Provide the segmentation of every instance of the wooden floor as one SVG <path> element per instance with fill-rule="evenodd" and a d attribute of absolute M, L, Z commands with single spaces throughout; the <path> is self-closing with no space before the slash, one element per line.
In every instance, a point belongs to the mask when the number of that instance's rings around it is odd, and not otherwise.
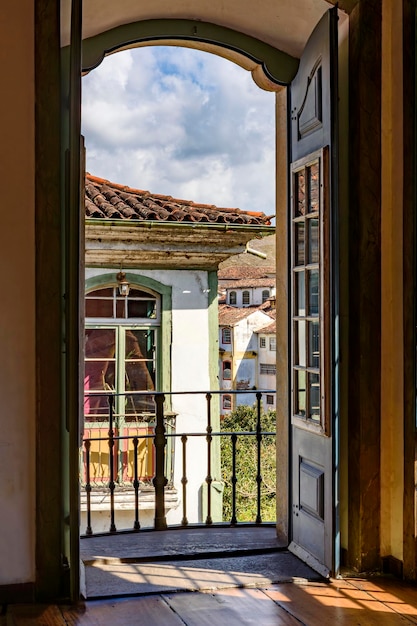
<path fill-rule="evenodd" d="M 365 580 L 353 578 L 324 582 L 286 583 L 257 588 L 232 588 L 206 592 L 155 594 L 133 598 L 111 599 L 91 601 L 74 606 L 43 606 L 16 605 L 9 607 L 6 617 L 0 618 L 0 624 L 10 626 L 62 626 L 66 625 L 111 626 L 128 626 L 137 624 L 141 626 L 238 626 L 246 625 L 267 626 L 334 626 L 385 626 L 417 624 L 417 587 L 404 584 L 389 578 L 376 577 Z"/>

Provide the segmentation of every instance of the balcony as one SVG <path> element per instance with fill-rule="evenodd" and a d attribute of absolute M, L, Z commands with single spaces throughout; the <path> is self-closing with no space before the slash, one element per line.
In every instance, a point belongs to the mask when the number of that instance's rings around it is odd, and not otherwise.
<path fill-rule="evenodd" d="M 129 396 L 136 395 L 146 396 L 147 411 L 127 420 L 114 413 L 115 393 L 103 393 L 108 407 L 107 415 L 102 414 L 100 423 L 86 422 L 80 455 L 81 535 L 86 538 L 95 535 L 135 532 L 152 529 L 223 526 L 235 527 L 242 524 L 272 524 L 275 520 L 275 500 L 276 496 L 275 467 L 271 467 L 271 458 L 275 459 L 275 424 L 272 428 L 271 413 L 263 413 L 262 401 L 266 394 L 276 393 L 270 390 L 256 391 L 256 404 L 248 409 L 252 421 L 245 420 L 246 429 L 235 422 L 232 429 L 228 430 L 228 418 L 220 420 L 220 407 L 223 394 L 246 393 L 228 390 L 203 392 L 129 392 Z M 242 511 L 242 502 L 252 497 L 252 506 Z M 195 424 L 195 430 L 184 429 L 184 424 Z M 255 391 L 247 390 L 253 396 Z M 263 479 L 267 472 L 268 480 Z"/>

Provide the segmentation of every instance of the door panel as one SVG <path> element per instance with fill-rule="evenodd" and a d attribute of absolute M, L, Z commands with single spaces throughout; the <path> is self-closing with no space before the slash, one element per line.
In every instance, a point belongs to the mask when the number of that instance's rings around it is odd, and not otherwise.
<path fill-rule="evenodd" d="M 292 323 L 291 389 L 292 485 L 292 528 L 290 549 L 324 575 L 334 572 L 334 498 L 333 443 L 334 422 L 332 394 L 336 381 L 333 375 L 333 346 L 332 299 L 336 274 L 331 243 L 333 218 L 336 207 L 334 195 L 337 164 L 334 156 L 336 152 L 337 54 L 337 12 L 333 8 L 321 20 L 311 35 L 301 59 L 298 73 L 290 87 L 291 198 L 290 202 Z"/>

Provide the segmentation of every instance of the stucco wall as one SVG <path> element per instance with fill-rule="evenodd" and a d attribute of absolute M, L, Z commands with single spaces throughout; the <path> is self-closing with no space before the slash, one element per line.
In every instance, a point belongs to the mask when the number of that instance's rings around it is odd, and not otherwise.
<path fill-rule="evenodd" d="M 17 3 L 6 3 L 2 8 L 2 17 L 0 21 L 0 53 L 2 72 L 2 97 L 0 101 L 0 119 L 2 191 L 2 225 L 0 231 L 0 271 L 2 290 L 0 313 L 0 342 L 1 364 L 0 388 L 2 425 L 0 436 L 0 499 L 1 503 L 0 532 L 0 585 L 33 582 L 35 573 L 34 548 L 35 524 L 35 381 L 34 236 L 34 67 L 33 2 L 28 0 Z M 14 59 L 12 64 L 5 59 Z"/>

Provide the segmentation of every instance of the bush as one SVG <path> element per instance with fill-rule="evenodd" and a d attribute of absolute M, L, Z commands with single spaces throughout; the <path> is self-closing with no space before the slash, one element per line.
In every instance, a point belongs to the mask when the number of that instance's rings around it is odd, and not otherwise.
<path fill-rule="evenodd" d="M 256 436 L 238 435 L 236 447 L 236 516 L 238 521 L 249 522 L 255 522 L 257 514 L 257 443 Z M 262 521 L 275 521 L 276 517 L 276 450 L 275 435 L 263 435 L 261 443 L 261 513 Z M 222 478 L 225 484 L 223 499 L 223 521 L 230 521 L 232 516 L 232 446 L 231 435 L 223 435 L 221 439 L 221 462 Z M 256 432 L 257 418 L 256 409 L 248 406 L 239 406 L 230 415 L 223 418 L 221 425 L 221 432 Z M 276 411 L 269 411 L 261 414 L 261 432 L 276 432 Z"/>

